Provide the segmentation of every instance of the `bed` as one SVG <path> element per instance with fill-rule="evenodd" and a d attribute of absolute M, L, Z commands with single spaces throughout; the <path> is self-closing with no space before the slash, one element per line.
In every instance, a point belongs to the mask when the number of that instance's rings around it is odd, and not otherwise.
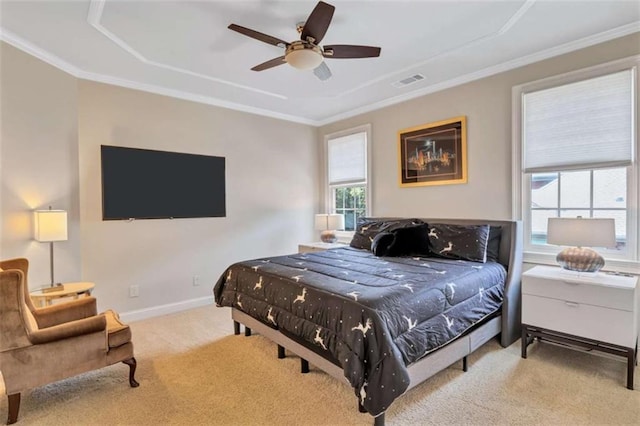
<path fill-rule="evenodd" d="M 336 378 L 348 381 L 354 391 L 360 410 L 374 415 L 376 424 L 384 424 L 384 413 L 397 397 L 460 359 L 466 372 L 466 356 L 497 335 L 503 347 L 508 346 L 520 337 L 520 286 L 522 262 L 521 223 L 516 221 L 437 219 L 368 218 L 359 223 L 351 246 L 312 253 L 302 253 L 239 262 L 228 267 L 214 287 L 215 301 L 220 306 L 231 306 L 236 335 L 244 324 L 246 336 L 255 330 L 278 344 L 279 356 L 283 356 L 285 348 L 301 357 L 303 373 L 309 362 Z"/>

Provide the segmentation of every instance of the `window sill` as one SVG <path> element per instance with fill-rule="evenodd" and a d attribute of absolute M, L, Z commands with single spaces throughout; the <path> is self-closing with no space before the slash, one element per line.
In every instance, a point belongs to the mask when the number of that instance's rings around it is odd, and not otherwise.
<path fill-rule="evenodd" d="M 605 265 L 602 270 L 606 272 L 615 272 L 628 273 L 636 275 L 640 275 L 640 262 L 636 261 L 615 259 L 605 259 Z M 523 257 L 523 263 L 546 265 L 557 266 L 556 255 L 552 254 L 535 252 L 524 252 Z"/>
<path fill-rule="evenodd" d="M 349 244 L 351 241 L 355 232 L 356 231 L 335 231 L 336 235 L 338 239 L 338 242 L 342 243 Z"/>

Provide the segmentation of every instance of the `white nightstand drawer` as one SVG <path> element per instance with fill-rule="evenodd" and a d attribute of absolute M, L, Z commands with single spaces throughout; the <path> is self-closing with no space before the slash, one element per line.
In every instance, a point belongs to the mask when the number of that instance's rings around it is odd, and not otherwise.
<path fill-rule="evenodd" d="M 522 293 L 567 301 L 628 311 L 632 312 L 635 306 L 634 293 L 633 289 L 629 289 L 616 287 L 609 287 L 601 285 L 594 285 L 590 283 L 579 282 L 574 279 L 563 279 L 559 278 L 555 279 L 542 278 L 534 276 L 527 276 L 527 279 L 522 281 Z"/>
<path fill-rule="evenodd" d="M 635 347 L 636 341 L 635 328 L 627 325 L 633 324 L 634 318 L 633 312 L 605 308 L 582 303 L 577 303 L 527 294 L 523 294 L 522 301 L 522 323 L 560 332 L 628 347 Z"/>

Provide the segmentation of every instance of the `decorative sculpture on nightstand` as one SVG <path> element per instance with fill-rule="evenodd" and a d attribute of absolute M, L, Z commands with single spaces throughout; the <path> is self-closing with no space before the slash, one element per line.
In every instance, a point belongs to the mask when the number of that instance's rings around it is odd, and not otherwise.
<path fill-rule="evenodd" d="M 616 243 L 615 236 L 615 219 L 583 218 L 579 216 L 575 218 L 548 218 L 547 244 L 571 246 L 558 253 L 556 260 L 561 267 L 568 270 L 583 272 L 597 272 L 604 266 L 605 262 L 603 257 L 589 247 L 615 247 Z"/>

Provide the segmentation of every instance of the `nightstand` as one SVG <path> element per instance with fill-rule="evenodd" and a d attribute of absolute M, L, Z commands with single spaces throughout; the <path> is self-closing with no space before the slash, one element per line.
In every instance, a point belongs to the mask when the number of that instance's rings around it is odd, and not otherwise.
<path fill-rule="evenodd" d="M 605 352 L 627 358 L 627 388 L 633 389 L 634 368 L 636 363 L 639 320 L 638 313 L 640 291 L 637 287 L 638 278 L 634 276 L 612 275 L 601 273 L 579 273 L 549 266 L 537 266 L 523 273 L 522 284 L 522 357 L 527 358 L 527 346 L 533 342 L 534 338 L 581 348 Z"/>
<path fill-rule="evenodd" d="M 298 248 L 298 252 L 301 253 L 316 252 L 336 248 L 346 247 L 346 244 L 340 243 L 333 243 L 315 242 L 310 243 L 299 244 Z"/>

